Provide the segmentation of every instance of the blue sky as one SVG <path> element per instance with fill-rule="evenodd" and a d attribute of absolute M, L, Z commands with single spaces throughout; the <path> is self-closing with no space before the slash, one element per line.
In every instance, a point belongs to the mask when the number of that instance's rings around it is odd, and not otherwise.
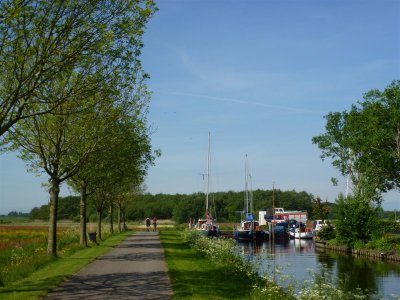
<path fill-rule="evenodd" d="M 281 190 L 306 191 L 332 202 L 340 192 L 345 192 L 346 182 L 331 165 L 329 161 L 321 162 L 319 149 L 310 142 L 312 137 L 324 132 L 324 116 L 330 112 L 347 110 L 354 103 L 362 99 L 362 94 L 373 88 L 384 89 L 393 79 L 400 79 L 400 1 L 250 1 L 164 0 L 158 2 L 159 10 L 150 21 L 145 34 L 142 60 L 144 68 L 151 76 L 148 84 L 153 93 L 148 121 L 157 129 L 152 136 L 152 147 L 161 149 L 163 154 L 150 169 L 146 184 L 150 193 L 188 193 L 204 191 L 204 182 L 201 175 L 206 169 L 208 132 L 211 132 L 211 191 L 244 190 L 244 155 L 248 155 L 253 181 L 253 189 L 271 189 L 273 184 Z M 39 183 L 46 180 L 27 173 L 24 163 L 16 159 L 14 154 L 0 155 L 0 214 L 13 210 L 29 211 L 32 207 L 47 203 L 48 196 Z M 400 193 L 392 192 L 383 203 L 384 209 L 400 209 Z M 339 178 L 339 187 L 331 186 L 331 177 Z M 65 187 L 62 194 L 69 194 Z"/>

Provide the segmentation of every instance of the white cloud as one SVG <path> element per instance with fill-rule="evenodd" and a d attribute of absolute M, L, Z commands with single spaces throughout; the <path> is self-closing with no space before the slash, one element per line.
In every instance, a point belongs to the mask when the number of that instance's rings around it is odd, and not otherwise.
<path fill-rule="evenodd" d="M 262 107 L 271 108 L 275 110 L 295 112 L 298 113 L 314 113 L 321 114 L 325 112 L 321 111 L 313 110 L 286 106 L 269 104 L 261 102 L 244 100 L 234 98 L 220 97 L 205 95 L 188 93 L 174 92 L 170 94 L 174 95 L 187 96 L 195 98 L 200 98 L 209 100 L 214 101 L 222 102 L 226 102 L 238 104 L 258 106 Z"/>

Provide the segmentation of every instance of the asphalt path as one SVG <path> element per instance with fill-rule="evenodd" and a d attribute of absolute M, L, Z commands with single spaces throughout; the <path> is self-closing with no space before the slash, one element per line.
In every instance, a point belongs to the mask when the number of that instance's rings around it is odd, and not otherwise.
<path fill-rule="evenodd" d="M 169 279 L 162 246 L 161 245 L 158 232 L 139 232 L 129 237 L 116 247 L 106 254 L 100 257 L 77 273 L 69 280 L 51 292 L 44 299 L 48 300 L 63 299 L 67 300 L 74 299 L 170 299 L 172 295 L 172 290 Z"/>

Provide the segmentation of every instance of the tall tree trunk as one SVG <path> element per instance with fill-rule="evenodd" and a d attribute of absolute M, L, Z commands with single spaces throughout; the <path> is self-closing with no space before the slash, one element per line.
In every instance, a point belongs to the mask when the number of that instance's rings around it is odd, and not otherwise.
<path fill-rule="evenodd" d="M 123 228 L 125 232 L 127 230 L 126 219 L 126 207 L 124 206 L 122 210 L 122 216 Z"/>
<path fill-rule="evenodd" d="M 122 204 L 118 203 L 118 232 L 120 233 L 122 232 L 122 228 L 121 224 L 122 218 L 121 214 L 122 215 L 121 205 Z"/>
<path fill-rule="evenodd" d="M 103 212 L 98 210 L 97 211 L 97 218 L 98 216 L 97 225 L 97 235 L 99 240 L 101 240 L 102 237 L 101 236 L 102 233 L 101 228 L 102 218 Z"/>
<path fill-rule="evenodd" d="M 50 181 L 51 186 L 49 190 L 50 198 L 50 204 L 49 223 L 48 240 L 47 253 L 56 257 L 57 255 L 57 218 L 58 202 L 60 187 L 59 188 L 60 183 L 59 178 L 53 176 Z"/>
<path fill-rule="evenodd" d="M 109 219 L 110 217 L 109 222 L 110 234 L 112 235 L 114 234 L 113 221 L 113 203 L 111 200 L 109 203 Z"/>
<path fill-rule="evenodd" d="M 86 247 L 87 245 L 87 232 L 86 219 L 86 215 L 87 191 L 86 193 L 87 186 L 85 181 L 81 181 L 81 187 L 80 208 L 80 245 Z"/>

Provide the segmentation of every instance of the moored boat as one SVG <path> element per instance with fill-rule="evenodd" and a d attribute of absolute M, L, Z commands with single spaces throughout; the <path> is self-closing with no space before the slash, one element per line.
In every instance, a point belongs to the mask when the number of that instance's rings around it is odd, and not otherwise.
<path fill-rule="evenodd" d="M 289 229 L 289 234 L 291 239 L 313 239 L 314 235 L 312 229 L 306 228 L 296 227 L 298 228 L 293 228 Z"/>
<path fill-rule="evenodd" d="M 245 175 L 245 197 L 244 208 L 245 210 L 241 212 L 241 221 L 240 226 L 235 229 L 234 236 L 236 240 L 243 241 L 265 241 L 265 233 L 259 224 L 259 222 L 254 220 L 253 211 L 253 202 L 251 186 L 251 177 L 250 173 L 246 154 Z M 243 215 L 246 216 L 243 221 Z"/>
<path fill-rule="evenodd" d="M 259 224 L 256 220 L 255 222 L 252 214 L 246 214 L 246 219 L 242 221 L 241 222 L 240 227 L 236 229 L 234 235 L 235 239 L 239 240 L 240 241 L 264 241 L 265 239 L 265 233 L 259 225 Z"/>
<path fill-rule="evenodd" d="M 195 227 L 196 229 L 201 231 L 205 236 L 212 237 L 219 237 L 220 235 L 219 227 L 218 226 L 215 220 L 210 216 L 208 216 L 208 217 L 200 219 L 198 219 L 198 221 Z"/>
<path fill-rule="evenodd" d="M 208 139 L 208 151 L 207 168 L 207 172 L 206 176 L 207 180 L 206 201 L 205 205 L 206 205 L 205 215 L 203 218 L 199 218 L 197 222 L 194 227 L 195 230 L 199 230 L 200 231 L 205 235 L 211 237 L 218 237 L 220 234 L 219 227 L 217 223 L 216 219 L 213 218 L 209 212 L 209 195 L 210 173 L 210 134 L 209 132 Z"/>
<path fill-rule="evenodd" d="M 274 222 L 270 222 L 269 224 L 270 228 L 270 238 L 276 240 L 289 240 L 290 235 L 289 234 L 288 222 L 277 222 L 279 223 Z"/>

